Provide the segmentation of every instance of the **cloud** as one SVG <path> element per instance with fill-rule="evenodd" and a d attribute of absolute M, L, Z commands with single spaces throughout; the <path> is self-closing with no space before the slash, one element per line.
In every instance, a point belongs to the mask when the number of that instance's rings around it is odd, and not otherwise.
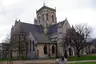
<path fill-rule="evenodd" d="M 0 0 L 2 6 L 7 7 L 20 2 L 22 0 Z"/>
<path fill-rule="evenodd" d="M 2 40 L 10 31 L 11 26 L 14 24 L 16 18 L 18 19 L 22 19 L 20 20 L 26 22 L 30 23 L 34 23 L 33 22 L 34 17 L 36 17 L 36 9 L 38 9 L 43 6 L 43 4 L 44 0 L 0 0 L 0 36 L 1 40 L 0 41 L 2 41 Z M 61 21 L 65 19 L 65 17 L 67 17 L 69 21 L 70 24 L 74 24 L 74 25 L 78 23 L 87 23 L 92 26 L 94 30 L 94 35 L 96 31 L 95 25 L 96 23 L 95 24 L 96 18 L 95 20 L 96 14 L 96 0 L 45 0 L 46 5 L 50 7 L 55 8 L 56 6 L 57 20 L 60 21 Z M 94 38 L 96 36 L 95 34 Z"/>

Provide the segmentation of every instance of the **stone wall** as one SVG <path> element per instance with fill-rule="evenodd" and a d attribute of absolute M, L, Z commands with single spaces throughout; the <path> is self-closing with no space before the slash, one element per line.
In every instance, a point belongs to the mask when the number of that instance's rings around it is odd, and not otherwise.
<path fill-rule="evenodd" d="M 37 54 L 39 58 L 43 58 L 52 57 L 56 57 L 56 46 L 53 44 L 49 45 L 51 44 L 37 44 L 37 52 L 38 50 Z M 47 54 L 45 56 L 44 51 L 44 46 L 47 45 Z M 52 45 L 54 45 L 55 51 L 54 55 L 53 53 L 52 55 Z"/>

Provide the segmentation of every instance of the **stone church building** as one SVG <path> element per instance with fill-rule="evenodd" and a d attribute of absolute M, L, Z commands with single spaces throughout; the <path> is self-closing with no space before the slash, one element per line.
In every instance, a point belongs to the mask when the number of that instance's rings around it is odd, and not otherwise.
<path fill-rule="evenodd" d="M 63 38 L 65 34 L 67 29 L 71 28 L 67 19 L 64 20 L 58 23 L 57 24 L 56 9 L 51 8 L 44 5 L 45 6 L 43 6 L 38 10 L 36 12 L 37 16 L 34 20 L 34 24 L 31 24 L 23 22 L 19 20 L 17 20 L 19 21 L 15 20 L 15 24 L 12 26 L 11 31 L 11 39 L 12 49 L 11 47 L 12 51 L 12 57 L 16 57 L 21 56 L 25 57 L 25 56 L 30 59 L 35 58 L 39 58 L 54 57 L 59 57 L 64 56 L 64 49 L 62 45 L 62 38 Z M 73 47 L 72 49 L 70 46 L 71 45 L 67 46 L 67 51 L 68 55 L 74 55 Z"/>

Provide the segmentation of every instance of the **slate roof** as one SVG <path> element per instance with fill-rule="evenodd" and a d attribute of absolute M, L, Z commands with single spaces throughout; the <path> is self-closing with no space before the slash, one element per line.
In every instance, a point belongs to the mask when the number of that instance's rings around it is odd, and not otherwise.
<path fill-rule="evenodd" d="M 37 41 L 39 43 L 51 43 L 51 42 L 48 37 L 44 34 L 43 30 L 42 30 L 40 25 L 31 24 L 22 22 L 19 23 L 21 23 L 21 27 L 22 27 L 24 32 L 28 33 L 31 32 L 33 36 Z M 66 20 L 63 21 L 53 25 L 49 28 L 48 27 L 49 34 L 57 33 L 59 23 L 60 24 L 63 26 L 63 25 L 65 21 Z"/>
<path fill-rule="evenodd" d="M 52 25 L 49 29 L 49 34 L 56 33 L 58 28 L 58 24 L 56 24 Z"/>
<path fill-rule="evenodd" d="M 66 20 L 62 21 L 56 24 L 52 25 L 49 29 L 49 34 L 56 33 L 58 29 L 59 24 L 61 24 L 63 27 L 63 25 L 65 21 Z"/>
<path fill-rule="evenodd" d="M 43 9 L 48 9 L 52 11 L 55 11 L 56 13 L 56 10 L 52 8 L 45 6 L 41 7 L 38 11 L 37 9 L 37 13 L 41 11 Z"/>
<path fill-rule="evenodd" d="M 37 41 L 37 43 L 51 43 L 47 36 L 46 36 L 40 27 L 40 25 L 37 25 L 26 23 L 21 22 L 21 25 L 24 31 L 24 32 L 28 33 L 31 32 L 33 36 Z"/>

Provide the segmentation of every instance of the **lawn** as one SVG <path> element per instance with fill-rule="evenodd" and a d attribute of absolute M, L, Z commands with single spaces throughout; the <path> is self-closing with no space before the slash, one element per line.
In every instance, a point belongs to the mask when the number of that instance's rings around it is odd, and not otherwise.
<path fill-rule="evenodd" d="M 96 62 L 79 62 L 77 63 L 69 63 L 72 64 L 96 64 Z"/>
<path fill-rule="evenodd" d="M 68 57 L 68 61 L 73 61 L 86 60 L 96 60 L 96 55 L 85 55 L 78 57 L 74 56 Z"/>

